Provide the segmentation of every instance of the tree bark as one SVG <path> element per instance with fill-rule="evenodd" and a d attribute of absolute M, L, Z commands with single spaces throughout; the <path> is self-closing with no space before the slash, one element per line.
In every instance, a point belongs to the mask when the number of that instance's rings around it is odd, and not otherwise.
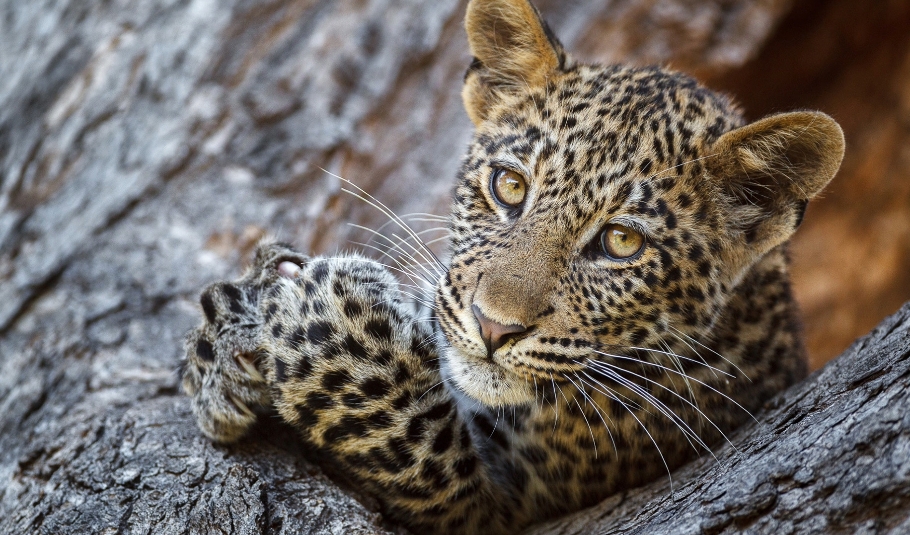
<path fill-rule="evenodd" d="M 0 1 L 0 7 L 0 419 L 0 533 L 391 533 L 370 500 L 327 479 L 280 423 L 265 423 L 250 439 L 231 447 L 212 445 L 196 429 L 176 374 L 183 334 L 198 321 L 197 292 L 209 281 L 234 276 L 258 239 L 269 233 L 316 253 L 332 253 L 369 237 L 346 222 L 376 228 L 386 222 L 373 208 L 342 194 L 335 173 L 352 180 L 398 212 L 446 212 L 451 180 L 472 129 L 458 99 L 462 73 L 470 61 L 461 25 L 465 2 L 401 0 L 107 0 Z M 907 398 L 910 310 L 906 307 L 831 365 L 785 394 L 736 436 L 737 452 L 722 450 L 675 473 L 672 494 L 662 481 L 536 531 L 541 534 L 630 529 L 723 532 L 746 528 L 764 532 L 895 528 L 910 512 Z M 538 2 L 554 29 L 583 60 L 665 62 L 703 76 L 716 77 L 752 58 L 790 5 L 787 0 L 619 0 L 602 4 L 552 0 Z"/>

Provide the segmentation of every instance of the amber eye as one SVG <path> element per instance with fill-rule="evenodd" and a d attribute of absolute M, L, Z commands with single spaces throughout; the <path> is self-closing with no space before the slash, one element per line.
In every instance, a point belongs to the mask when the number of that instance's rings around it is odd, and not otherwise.
<path fill-rule="evenodd" d="M 628 227 L 617 224 L 609 224 L 602 232 L 600 238 L 602 251 L 610 258 L 616 260 L 622 260 L 631 258 L 636 256 L 644 249 L 645 239 L 642 234 Z"/>
<path fill-rule="evenodd" d="M 500 204 L 504 206 L 513 208 L 519 206 L 523 201 L 526 195 L 526 184 L 524 178 L 519 174 L 513 171 L 504 169 L 495 169 L 492 174 L 490 188 L 495 200 Z"/>

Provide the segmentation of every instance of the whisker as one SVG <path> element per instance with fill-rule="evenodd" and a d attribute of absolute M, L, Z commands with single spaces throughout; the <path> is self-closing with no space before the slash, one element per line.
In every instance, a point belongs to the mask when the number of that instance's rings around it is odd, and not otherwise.
<path fill-rule="evenodd" d="M 675 374 L 682 375 L 686 375 L 685 373 L 675 369 L 657 363 L 639 359 L 630 356 L 608 353 L 594 349 L 590 350 L 596 354 L 621 360 L 629 361 L 657 368 Z"/>
<path fill-rule="evenodd" d="M 711 451 L 698 434 L 694 432 L 685 420 L 684 420 L 669 407 L 655 397 L 641 386 L 609 369 L 600 368 L 597 373 L 602 374 L 632 391 L 648 403 L 680 429 L 686 439 L 696 452 L 700 450 L 693 444 L 693 440 L 706 450 Z"/>
<path fill-rule="evenodd" d="M 726 362 L 730 364 L 744 377 L 751 382 L 752 380 L 737 365 L 716 351 L 709 347 L 703 344 L 694 338 L 670 325 L 668 327 L 689 339 L 693 342 L 711 352 Z"/>
<path fill-rule="evenodd" d="M 413 236 L 418 243 L 422 244 L 419 237 L 414 232 L 399 216 L 380 201 L 358 186 L 354 183 L 338 175 L 322 169 L 326 173 L 338 178 L 368 197 L 369 199 L 365 198 L 356 192 L 342 188 L 342 190 L 364 201 L 383 213 L 392 220 L 407 233 Z M 446 268 L 442 263 L 428 247 L 423 246 L 424 251 L 430 255 L 435 261 L 439 267 Z"/>
<path fill-rule="evenodd" d="M 583 409 L 575 396 L 572 397 L 578 407 L 581 414 L 589 430 L 589 433 L 591 437 L 595 453 L 595 460 L 598 456 L 598 452 L 596 440 L 592 429 Z M 570 381 L 577 391 L 581 392 L 581 390 L 568 376 L 563 376 L 569 381 Z"/>
<path fill-rule="evenodd" d="M 671 472 L 664 456 L 659 446 L 647 428 L 628 406 L 617 398 L 613 397 L 613 399 L 622 405 L 627 411 L 636 421 L 649 438 L 656 449 L 667 472 L 671 488 L 671 492 L 673 492 L 673 482 Z M 597 385 L 588 384 L 597 391 L 609 397 L 609 395 L 597 388 Z M 582 372 L 589 380 L 593 380 L 587 373 Z"/>
<path fill-rule="evenodd" d="M 685 374 L 685 370 L 683 366 L 682 362 L 677 354 L 673 353 L 674 356 L 670 359 L 674 367 L 683 374 L 682 379 L 686 386 L 692 401 L 696 398 L 690 382 Z M 658 341 L 659 345 L 667 352 L 672 352 L 661 336 Z M 671 376 L 667 376 L 674 388 L 676 388 L 675 382 Z"/>
<path fill-rule="evenodd" d="M 412 261 L 415 265 L 420 267 L 427 276 L 428 280 L 434 276 L 438 278 L 443 275 L 436 266 L 431 264 L 426 257 L 409 243 L 404 243 L 418 254 L 433 267 L 433 271 L 428 270 L 424 263 L 419 262 L 417 258 L 403 249 L 401 246 L 401 239 L 397 243 L 386 236 L 364 226 L 348 223 L 348 225 L 357 228 L 373 233 L 377 237 L 389 242 L 390 247 L 400 252 L 406 258 Z M 393 234 L 393 237 L 398 237 Z"/>
<path fill-rule="evenodd" d="M 411 269 L 410 266 L 401 262 L 399 258 L 390 254 L 387 250 L 370 244 L 358 242 L 351 242 L 357 245 L 374 250 L 396 263 L 399 267 L 397 268 L 385 263 L 372 259 L 370 259 L 386 269 L 394 270 L 407 276 L 414 284 L 418 283 L 418 279 L 431 287 L 433 286 L 432 281 L 427 280 L 425 277 Z"/>
<path fill-rule="evenodd" d="M 431 308 L 432 306 L 431 302 L 426 301 L 419 297 L 409 292 L 399 290 L 399 293 L 412 299 L 416 302 L 423 306 L 427 308 Z"/>
<path fill-rule="evenodd" d="M 616 447 L 616 441 L 613 437 L 613 433 L 607 423 L 608 419 L 612 425 L 614 420 L 598 405 L 596 400 L 583 388 L 579 386 L 575 387 L 592 407 L 594 407 L 594 412 L 600 420 L 604 427 L 610 440 L 610 442 L 613 446 L 613 454 L 616 459 L 619 459 L 619 451 Z M 577 372 L 572 372 L 572 373 L 581 385 L 581 377 L 579 377 Z M 565 378 L 571 381 L 568 377 Z"/>
<path fill-rule="evenodd" d="M 433 287 L 433 282 L 424 276 L 410 269 L 398 259 L 379 247 L 364 243 L 356 242 L 352 242 L 358 245 L 372 249 L 379 252 L 393 261 L 398 264 L 399 268 L 395 268 L 386 264 L 380 264 L 385 267 L 399 272 L 405 274 L 410 280 L 416 284 L 418 281 L 414 278 L 421 280 L 431 287 Z"/>
<path fill-rule="evenodd" d="M 613 421 L 603 410 L 586 390 L 577 386 L 576 387 L 582 394 L 585 398 L 594 408 L 596 413 L 602 422 L 610 440 L 614 450 L 614 455 L 617 460 L 618 458 L 618 450 L 613 436 L 609 426 L 606 420 L 610 420 L 611 425 Z M 581 384 L 582 381 L 576 372 L 572 372 Z"/>
<path fill-rule="evenodd" d="M 404 219 L 414 220 L 418 220 L 417 217 L 421 217 L 442 222 L 448 222 L 450 217 L 436 214 L 421 212 L 411 212 L 413 213 L 408 213 L 401 216 Z"/>
<path fill-rule="evenodd" d="M 666 168 L 663 170 L 653 174 L 645 180 L 650 180 L 655 178 L 660 175 L 668 171 L 676 169 L 683 166 L 687 164 L 696 162 L 715 157 L 720 153 L 714 153 L 699 158 L 691 159 L 671 167 Z M 675 177 L 681 176 L 680 174 Z M 666 178 L 672 178 L 670 177 L 663 177 Z"/>
<path fill-rule="evenodd" d="M 617 372 L 627 373 L 632 375 L 649 383 L 653 384 L 675 396 L 698 412 L 700 416 L 704 418 L 708 422 L 718 431 L 727 443 L 729 443 L 735 451 L 736 448 L 719 426 L 699 408 L 695 402 L 687 399 L 661 383 L 635 373 L 620 367 L 601 362 L 595 363 L 600 366 L 608 366 Z"/>
<path fill-rule="evenodd" d="M 428 245 L 430 245 L 443 241 L 447 240 L 451 237 L 447 235 L 442 237 L 431 240 L 425 243 Z"/>
<path fill-rule="evenodd" d="M 706 359 L 690 344 L 689 344 L 687 340 L 681 337 L 677 334 L 675 332 L 671 332 L 671 334 L 681 342 L 687 346 L 692 353 L 696 355 L 701 362 L 706 366 L 708 366 Z M 718 377 L 717 373 L 711 370 L 716 379 Z"/>
<path fill-rule="evenodd" d="M 401 287 L 408 288 L 421 293 L 424 298 L 433 298 L 434 296 L 433 292 L 424 287 L 419 286 L 399 281 L 397 286 Z M 370 283 L 366 282 L 360 282 L 359 285 L 363 287 L 380 286 L 385 286 L 385 283 L 379 282 Z M 391 269 L 385 265 L 387 269 Z"/>
<path fill-rule="evenodd" d="M 730 373 L 707 364 L 701 361 L 673 353 L 650 348 L 631 346 L 624 346 L 616 344 L 594 344 L 601 347 L 613 347 L 623 349 L 630 349 L 667 355 L 669 357 L 678 359 L 704 366 L 711 370 L 731 378 L 735 378 L 736 376 Z M 648 362 L 635 359 L 634 360 L 641 362 Z M 609 356 L 617 356 L 615 355 L 606 355 Z"/>
<path fill-rule="evenodd" d="M 447 379 L 443 377 L 441 380 L 430 387 L 419 397 L 417 399 L 418 402 L 427 394 L 434 389 L 440 385 L 444 384 L 445 383 Z"/>
<path fill-rule="evenodd" d="M 445 275 L 445 271 L 425 257 L 421 252 L 410 243 L 410 240 L 401 237 L 394 233 L 393 232 L 392 236 L 397 239 L 399 244 L 403 243 L 413 250 L 415 254 L 419 255 L 426 260 L 425 264 L 430 266 L 437 275 L 437 277 L 441 277 Z M 426 247 L 426 244 L 421 240 L 420 244 Z M 416 258 L 414 258 L 414 259 L 416 263 Z"/>
<path fill-rule="evenodd" d="M 731 397 L 700 380 L 691 376 L 686 376 L 691 380 L 720 395 L 735 405 L 747 414 L 757 423 L 758 421 L 752 413 L 747 410 L 739 403 Z M 677 370 L 665 367 L 655 363 L 650 363 L 629 357 L 625 357 L 620 355 L 614 355 L 593 350 L 596 353 L 609 357 L 624 360 L 629 360 L 635 362 L 645 362 L 650 365 L 654 366 L 669 372 L 680 374 Z M 593 362 L 597 362 L 603 364 L 609 364 L 593 359 L 589 358 L 586 360 Z"/>
<path fill-rule="evenodd" d="M 550 372 L 550 376 L 553 389 L 554 401 L 553 405 L 555 414 L 553 428 L 552 432 L 555 436 L 556 427 L 558 420 L 558 396 L 556 390 L 556 384 L 552 374 Z"/>

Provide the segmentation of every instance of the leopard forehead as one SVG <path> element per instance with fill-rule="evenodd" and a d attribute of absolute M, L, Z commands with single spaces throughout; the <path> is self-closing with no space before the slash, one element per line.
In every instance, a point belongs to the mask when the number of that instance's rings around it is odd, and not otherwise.
<path fill-rule="evenodd" d="M 523 218 L 551 219 L 547 224 L 572 232 L 587 230 L 584 226 L 618 210 L 623 204 L 648 202 L 653 195 L 681 198 L 683 211 L 708 207 L 687 202 L 695 197 L 711 197 L 715 191 L 702 178 L 707 151 L 720 135 L 742 124 L 741 115 L 726 97 L 709 91 L 685 75 L 656 67 L 640 68 L 619 66 L 603 67 L 581 65 L 551 78 L 546 86 L 502 99 L 490 112 L 490 118 L 480 126 L 460 172 L 453 211 L 453 228 L 457 239 L 473 232 L 489 211 L 485 191 L 491 170 L 505 167 L 521 173 L 530 182 Z M 723 212 L 713 214 L 722 219 Z"/>
<path fill-rule="evenodd" d="M 545 86 L 505 97 L 489 111 L 489 119 L 479 126 L 462 175 L 470 172 L 474 166 L 501 158 L 529 166 L 540 165 L 542 169 L 526 169 L 535 175 L 547 173 L 550 183 L 560 183 L 562 197 L 572 188 L 605 191 L 607 183 L 637 178 L 649 178 L 661 170 L 684 164 L 703 155 L 704 148 L 711 145 L 722 134 L 743 123 L 736 107 L 724 96 L 708 90 L 686 75 L 657 67 L 640 68 L 625 66 L 604 67 L 580 65 L 551 77 Z M 701 166 L 693 165 L 683 171 L 698 175 Z"/>
<path fill-rule="evenodd" d="M 671 329 L 687 329 L 710 324 L 723 299 L 724 279 L 719 270 L 725 246 L 719 238 L 725 213 L 707 201 L 715 194 L 704 180 L 702 162 L 715 139 L 743 122 L 737 109 L 724 97 L 706 89 L 687 76 L 656 67 L 602 67 L 578 65 L 550 79 L 545 86 L 504 98 L 479 128 L 459 174 L 452 215 L 452 261 L 446 277 L 439 284 L 437 300 L 442 327 L 456 354 L 450 357 L 451 367 L 460 370 L 486 352 L 473 321 L 472 306 L 478 305 L 495 320 L 533 326 L 533 334 L 507 348 L 497 364 L 512 372 L 512 383 L 522 383 L 522 376 L 546 377 L 571 367 L 593 348 L 650 344 Z M 618 221 L 638 227 L 648 236 L 648 251 L 634 263 L 614 264 L 584 257 L 584 248 L 607 222 Z M 528 193 L 520 212 L 510 214 L 496 207 L 489 195 L 489 176 L 498 168 L 512 169 L 527 178 Z M 501 368 L 475 362 L 461 377 L 504 374 Z M 509 390 L 506 376 L 492 397 L 521 401 L 521 396 Z M 476 379 L 465 380 L 465 389 L 479 383 Z"/>

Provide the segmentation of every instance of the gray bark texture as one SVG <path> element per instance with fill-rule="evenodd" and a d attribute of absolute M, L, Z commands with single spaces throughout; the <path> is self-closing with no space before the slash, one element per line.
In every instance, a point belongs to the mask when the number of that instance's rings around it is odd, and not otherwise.
<path fill-rule="evenodd" d="M 198 291 L 212 280 L 235 276 L 257 240 L 270 233 L 318 254 L 353 248 L 367 236 L 346 222 L 377 228 L 385 222 L 374 209 L 342 193 L 333 172 L 352 180 L 398 212 L 446 212 L 450 183 L 472 128 L 460 105 L 461 76 L 470 59 L 461 27 L 464 3 L 444 0 L 3 0 L 0 4 L 0 485 L 0 533 L 224 533 L 377 534 L 395 531 L 378 515 L 374 502 L 327 479 L 282 425 L 267 421 L 245 442 L 231 447 L 213 446 L 196 428 L 176 374 L 183 334 L 199 320 Z M 905 307 L 823 370 L 779 397 L 714 458 L 703 459 L 673 474 L 672 492 L 668 480 L 612 499 L 592 509 L 537 529 L 533 533 L 777 533 L 910 531 L 910 307 Z M 547 0 L 537 3 L 567 46 L 585 60 L 664 62 L 708 77 L 742 65 L 755 54 L 789 6 L 786 0 L 620 0 L 605 2 Z"/>

